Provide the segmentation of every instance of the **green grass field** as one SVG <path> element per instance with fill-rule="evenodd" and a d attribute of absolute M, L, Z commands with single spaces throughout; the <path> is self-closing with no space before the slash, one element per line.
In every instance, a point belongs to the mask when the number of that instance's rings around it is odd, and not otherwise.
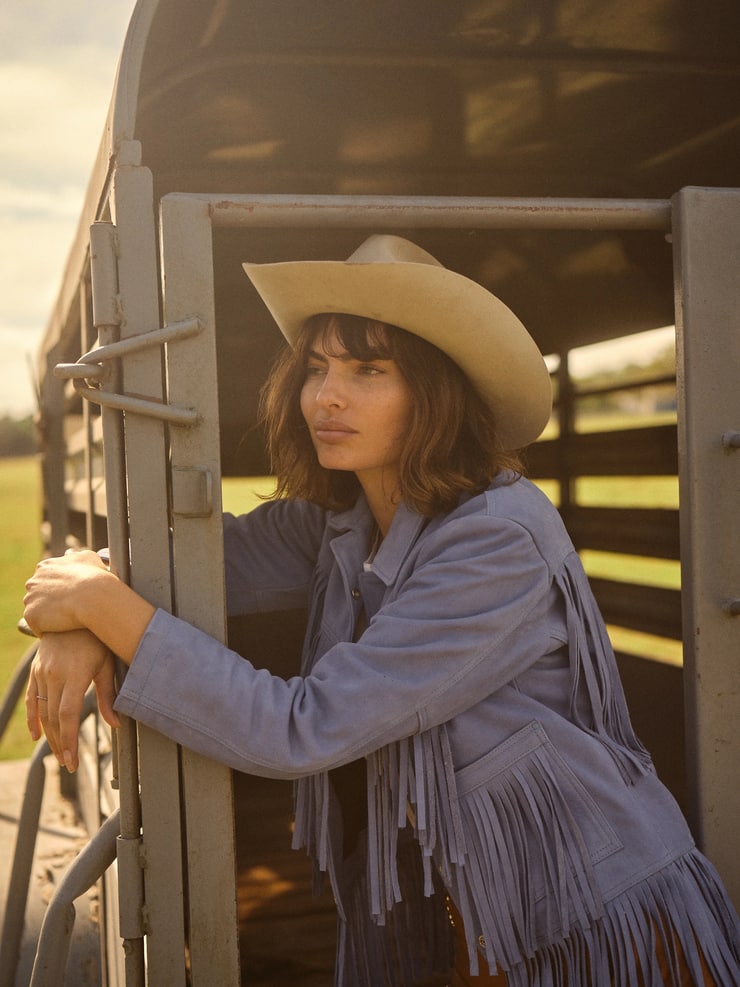
<path fill-rule="evenodd" d="M 17 665 L 31 640 L 18 632 L 17 623 L 21 615 L 25 581 L 32 572 L 41 550 L 40 529 L 40 468 L 35 456 L 15 459 L 0 459 L 0 694 L 4 694 Z M 16 710 L 7 732 L 0 742 L 0 758 L 6 759 L 26 757 L 33 749 L 25 725 L 25 714 L 21 703 Z"/>

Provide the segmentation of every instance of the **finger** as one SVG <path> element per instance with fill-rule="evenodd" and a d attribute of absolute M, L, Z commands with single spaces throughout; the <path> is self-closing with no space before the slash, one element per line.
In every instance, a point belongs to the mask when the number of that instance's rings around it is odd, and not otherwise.
<path fill-rule="evenodd" d="M 34 743 L 39 740 L 42 730 L 39 714 L 38 684 L 35 675 L 31 672 L 27 686 L 25 697 L 26 721 L 29 732 Z"/>
<path fill-rule="evenodd" d="M 51 751 L 60 764 L 64 764 L 63 750 L 60 739 L 59 722 L 59 690 L 55 688 L 52 682 L 46 682 L 46 702 L 39 698 L 39 717 Z"/>
<path fill-rule="evenodd" d="M 86 690 L 72 682 L 65 685 L 58 707 L 58 719 L 59 747 L 62 755 L 61 761 L 71 773 L 78 768 L 78 743 L 81 713 Z"/>
<path fill-rule="evenodd" d="M 94 682 L 97 695 L 98 708 L 105 721 L 112 727 L 116 728 L 120 726 L 120 720 L 113 707 L 116 696 L 115 679 L 115 666 L 111 655 L 99 674 L 95 677 Z"/>

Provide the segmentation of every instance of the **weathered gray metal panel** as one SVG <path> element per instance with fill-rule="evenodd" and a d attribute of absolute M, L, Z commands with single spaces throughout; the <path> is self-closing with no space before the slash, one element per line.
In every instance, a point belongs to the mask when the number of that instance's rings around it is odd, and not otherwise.
<path fill-rule="evenodd" d="M 184 985 L 186 979 L 184 951 L 185 930 L 180 819 L 179 759 L 177 745 L 148 729 L 138 729 L 138 753 L 132 724 L 126 724 L 121 736 L 121 828 L 123 837 L 133 840 L 138 835 L 137 754 L 143 830 L 145 921 L 147 932 L 146 982 L 153 984 Z M 133 414 L 125 416 L 125 445 L 132 586 L 158 607 L 171 608 L 166 429 L 161 421 Z M 133 337 L 159 324 L 159 288 L 157 274 L 157 249 L 151 173 L 143 167 L 119 167 L 114 175 L 111 203 L 117 238 L 121 338 Z M 163 375 L 161 361 L 145 351 L 132 354 L 123 361 L 123 387 L 127 392 L 156 400 L 163 399 Z M 142 940 L 128 940 L 126 982 L 130 985 L 140 982 L 144 971 L 138 955 L 143 948 Z M 141 875 L 120 873 L 120 881 L 140 882 Z M 123 890 L 122 899 L 130 896 Z"/>
<path fill-rule="evenodd" d="M 217 639 L 226 640 L 226 624 L 220 488 L 220 455 L 211 220 L 207 204 L 191 199 L 161 206 L 161 239 L 165 325 L 195 316 L 204 324 L 202 333 L 168 344 L 167 359 L 170 403 L 195 407 L 199 424 L 193 428 L 173 427 L 170 432 L 171 467 L 177 480 L 172 488 L 176 499 L 172 519 L 174 561 L 175 605 L 177 614 Z M 186 750 L 182 751 L 183 803 L 186 829 L 191 975 L 193 987 L 237 985 L 240 981 L 236 900 L 236 873 L 233 800 L 231 772 L 225 767 Z M 196 488 L 184 478 L 197 478 Z"/>
<path fill-rule="evenodd" d="M 740 452 L 722 441 L 725 434 L 740 429 L 740 190 L 686 188 L 674 198 L 674 245 L 676 300 L 679 465 L 685 681 L 687 720 L 687 745 L 692 822 L 700 844 L 718 868 L 736 905 L 740 908 L 740 856 L 737 849 L 737 828 L 740 817 L 740 786 L 736 783 L 740 761 L 740 619 L 731 615 L 731 601 L 740 598 Z"/>

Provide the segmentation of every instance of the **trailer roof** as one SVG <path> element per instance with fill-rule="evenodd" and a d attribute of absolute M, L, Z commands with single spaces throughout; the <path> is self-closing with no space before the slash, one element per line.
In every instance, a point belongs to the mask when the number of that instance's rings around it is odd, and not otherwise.
<path fill-rule="evenodd" d="M 216 0 L 139 0 L 126 40 L 108 121 L 70 263 L 72 273 L 84 253 L 87 231 L 103 197 L 111 162 L 125 139 L 141 140 L 144 164 L 153 170 L 157 198 L 169 191 L 211 192 L 667 198 L 686 185 L 736 186 L 740 156 L 740 6 L 732 0 L 702 6 L 693 0 L 615 0 L 607 5 L 599 0 L 434 0 L 316 0 Z M 458 235 L 428 233 L 419 239 L 449 265 L 487 284 L 517 310 L 546 352 L 672 322 L 671 253 L 661 232 L 507 232 L 494 235 L 463 231 Z M 344 234 L 319 237 L 300 231 L 289 240 L 292 257 L 347 256 L 358 237 Z M 267 236 L 250 248 L 253 261 L 285 255 L 285 238 Z M 70 290 L 67 285 L 52 323 L 51 338 L 62 330 Z"/>

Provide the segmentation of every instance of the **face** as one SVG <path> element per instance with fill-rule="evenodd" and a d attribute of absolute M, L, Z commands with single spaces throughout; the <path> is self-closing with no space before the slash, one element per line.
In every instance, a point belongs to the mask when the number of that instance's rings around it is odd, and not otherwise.
<path fill-rule="evenodd" d="M 301 411 L 306 422 L 321 466 L 327 469 L 354 471 L 366 491 L 371 484 L 392 494 L 396 487 L 400 456 L 411 419 L 412 398 L 410 388 L 395 361 L 391 359 L 358 360 L 352 357 L 333 333 L 319 336 L 309 352 L 305 379 L 301 392 Z"/>

